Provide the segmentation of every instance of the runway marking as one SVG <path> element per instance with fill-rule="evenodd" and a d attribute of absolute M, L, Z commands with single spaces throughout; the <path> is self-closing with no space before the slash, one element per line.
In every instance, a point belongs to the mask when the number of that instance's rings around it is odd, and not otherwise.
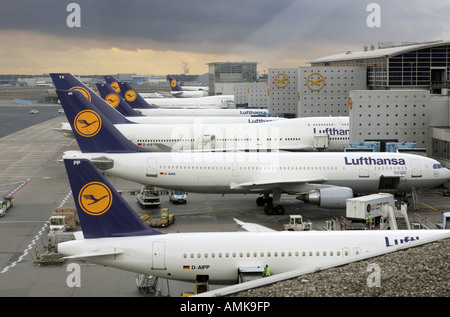
<path fill-rule="evenodd" d="M 40 238 L 41 235 L 45 232 L 48 225 L 48 223 L 47 221 L 35 237 L 27 247 L 22 254 L 16 261 L 12 262 L 9 266 L 5 267 L 1 272 L 0 270 L 0 274 L 7 272 L 10 269 L 14 267 L 23 260 L 24 257 L 28 255 L 29 252 Z"/>
<path fill-rule="evenodd" d="M 11 195 L 12 196 L 13 196 L 18 192 L 21 190 L 34 179 L 38 176 L 45 170 L 54 162 L 58 159 L 57 158 L 61 156 L 66 150 L 65 148 L 64 150 L 54 157 L 54 159 L 50 162 L 35 175 L 31 178 L 27 180 L 24 184 L 15 189 Z M 75 139 L 72 141 L 67 145 L 66 146 L 67 148 L 71 146 L 76 140 Z"/>
<path fill-rule="evenodd" d="M 27 256 L 29 252 L 40 239 L 40 236 L 46 231 L 50 221 L 46 221 L 43 226 L 35 237 L 27 247 L 19 258 L 1 271 L 0 270 L 0 275 L 6 272 L 10 269 L 14 267 L 23 260 L 25 256 Z M 46 169 L 60 156 L 65 152 L 63 151 L 57 155 L 52 161 L 34 176 L 26 181 L 26 182 L 14 190 L 11 196 L 12 196 L 16 193 L 22 189 L 32 180 L 42 173 Z M 61 203 L 60 203 L 59 207 L 63 206 L 72 193 L 71 190 L 65 197 Z M 69 147 L 76 141 L 74 140 L 66 146 Z"/>

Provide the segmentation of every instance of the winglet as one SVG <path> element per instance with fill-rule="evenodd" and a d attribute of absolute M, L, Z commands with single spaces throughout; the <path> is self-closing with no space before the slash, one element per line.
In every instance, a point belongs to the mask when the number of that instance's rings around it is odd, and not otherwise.
<path fill-rule="evenodd" d="M 124 199 L 114 188 L 109 182 L 93 165 L 88 159 L 64 159 L 66 169 L 83 233 L 85 239 L 108 237 L 138 236 L 147 235 L 165 234 L 150 227 L 141 219 Z"/>
<path fill-rule="evenodd" d="M 73 132 L 80 148 L 83 153 L 94 153 L 98 152 L 119 153 L 148 152 L 148 151 L 136 145 L 127 139 L 125 137 L 101 112 L 78 91 L 64 91 L 56 90 L 57 94 L 60 100 Z"/>

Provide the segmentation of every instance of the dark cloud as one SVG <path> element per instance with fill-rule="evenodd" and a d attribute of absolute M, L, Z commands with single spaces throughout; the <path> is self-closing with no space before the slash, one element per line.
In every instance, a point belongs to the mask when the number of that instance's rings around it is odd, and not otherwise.
<path fill-rule="evenodd" d="M 239 50 L 278 50 L 305 45 L 341 45 L 357 44 L 361 46 L 370 42 L 400 40 L 427 40 L 446 33 L 448 28 L 447 19 L 448 5 L 435 0 L 429 1 L 401 1 L 319 0 L 311 1 L 289 0 L 150 0 L 79 0 L 72 1 L 38 0 L 2 0 L 0 15 L 0 31 L 11 30 L 27 30 L 74 40 L 77 45 L 82 45 L 83 39 L 90 40 L 90 45 L 117 47 L 130 50 L 143 49 L 177 50 L 220 54 L 227 51 L 239 53 Z M 382 28 L 369 28 L 366 24 L 366 19 L 369 14 L 365 9 L 370 2 L 375 2 L 381 5 Z M 78 3 L 81 8 L 81 28 L 67 28 L 66 19 L 69 14 L 65 9 L 70 2 Z"/>

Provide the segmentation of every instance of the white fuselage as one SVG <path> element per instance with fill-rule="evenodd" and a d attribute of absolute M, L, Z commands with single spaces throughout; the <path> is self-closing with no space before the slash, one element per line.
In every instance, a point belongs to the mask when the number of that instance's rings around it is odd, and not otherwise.
<path fill-rule="evenodd" d="M 216 96 L 195 97 L 191 98 L 144 98 L 144 100 L 150 104 L 163 108 L 186 108 L 195 109 L 204 108 L 208 109 L 209 108 L 214 109 L 229 108 L 230 103 L 234 105 L 234 95 L 218 95 Z"/>
<path fill-rule="evenodd" d="M 88 239 L 65 242 L 58 245 L 58 252 L 65 255 L 83 254 L 103 249 L 114 249 L 124 252 L 121 254 L 87 259 L 96 264 L 109 266 L 137 273 L 178 280 L 195 281 L 198 274 L 209 276 L 209 283 L 225 284 L 238 282 L 238 268 L 269 266 L 272 274 L 278 274 L 299 269 L 316 269 L 338 264 L 345 261 L 351 261 L 365 255 L 369 256 L 378 252 L 386 253 L 400 247 L 412 246 L 426 241 L 432 237 L 441 238 L 449 237 L 449 230 L 372 230 L 368 231 L 342 231 L 266 232 L 178 233 L 139 237 Z"/>
<path fill-rule="evenodd" d="M 188 192 L 207 193 L 271 193 L 276 186 L 282 193 L 295 194 L 327 186 L 339 186 L 351 188 L 354 193 L 377 193 L 385 189 L 398 192 L 408 192 L 413 188 L 430 188 L 444 183 L 450 179 L 450 170 L 441 167 L 437 161 L 426 157 L 410 154 L 399 153 L 311 152 L 306 153 L 278 152 L 210 152 L 196 153 L 192 152 L 148 153 L 144 152 L 127 154 L 99 153 L 84 153 L 73 151 L 64 153 L 63 158 L 107 158 L 114 162 L 113 167 L 105 171 L 109 174 L 140 183 Z"/>
<path fill-rule="evenodd" d="M 184 117 L 188 116 L 203 117 L 217 117 L 221 116 L 230 117 L 236 116 L 241 117 L 249 117 L 269 114 L 267 109 L 218 109 L 220 108 L 197 109 L 179 108 L 181 109 L 159 108 L 136 108 L 135 110 L 140 112 L 145 116 L 173 116 Z"/>
<path fill-rule="evenodd" d="M 207 91 L 191 90 L 186 91 L 182 90 L 184 91 L 171 91 L 171 95 L 172 95 L 177 98 L 200 98 L 208 96 L 208 92 Z"/>
<path fill-rule="evenodd" d="M 342 150 L 349 147 L 349 117 L 312 117 L 281 120 L 260 123 L 256 125 L 250 125 L 246 123 L 234 123 L 228 124 L 220 123 L 204 123 L 201 118 L 194 120 L 192 124 L 169 124 L 156 126 L 147 124 L 116 124 L 115 127 L 129 140 L 151 151 L 162 151 L 158 146 L 163 145 L 176 151 L 209 150 L 221 151 L 226 150 L 310 150 L 314 149 L 314 141 L 316 136 L 323 135 L 328 135 L 328 145 L 327 150 L 332 151 Z"/>

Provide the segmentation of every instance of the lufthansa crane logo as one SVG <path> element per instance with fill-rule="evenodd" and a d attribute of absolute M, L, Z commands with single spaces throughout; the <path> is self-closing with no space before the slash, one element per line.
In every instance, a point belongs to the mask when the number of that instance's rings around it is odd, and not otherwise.
<path fill-rule="evenodd" d="M 175 88 L 177 85 L 177 83 L 175 79 L 172 79 L 170 84 L 172 88 Z"/>
<path fill-rule="evenodd" d="M 324 77 L 320 73 L 314 72 L 316 73 L 311 73 L 307 78 L 307 79 L 306 83 L 309 89 L 314 91 L 318 91 L 322 89 L 324 87 L 325 81 Z"/>
<path fill-rule="evenodd" d="M 86 213 L 94 216 L 98 216 L 103 214 L 108 211 L 111 206 L 112 202 L 112 193 L 110 189 L 104 184 L 100 182 L 91 182 L 82 187 L 78 196 L 78 201 L 80 206 Z"/>
<path fill-rule="evenodd" d="M 119 85 L 117 81 L 115 81 L 110 84 L 110 85 L 116 93 L 120 93 L 121 91 Z"/>
<path fill-rule="evenodd" d="M 287 86 L 289 82 L 289 79 L 287 75 L 283 73 L 278 73 L 274 78 L 274 82 L 277 87 L 279 88 L 283 88 Z"/>
<path fill-rule="evenodd" d="M 110 93 L 105 97 L 105 101 L 114 108 L 115 108 L 119 105 L 120 101 L 119 97 L 118 95 L 114 93 Z"/>
<path fill-rule="evenodd" d="M 131 102 L 135 101 L 137 97 L 137 93 L 133 90 L 128 90 L 124 95 L 125 99 L 127 102 Z"/>
<path fill-rule="evenodd" d="M 91 110 L 83 110 L 77 114 L 74 120 L 74 126 L 77 132 L 82 136 L 87 137 L 91 137 L 95 135 L 100 131 L 102 124 L 100 116 L 95 112 Z"/>
<path fill-rule="evenodd" d="M 87 89 L 84 88 L 79 86 L 75 86 L 69 89 L 72 91 L 77 91 L 81 92 L 86 99 L 90 101 L 91 101 L 91 96 Z"/>

